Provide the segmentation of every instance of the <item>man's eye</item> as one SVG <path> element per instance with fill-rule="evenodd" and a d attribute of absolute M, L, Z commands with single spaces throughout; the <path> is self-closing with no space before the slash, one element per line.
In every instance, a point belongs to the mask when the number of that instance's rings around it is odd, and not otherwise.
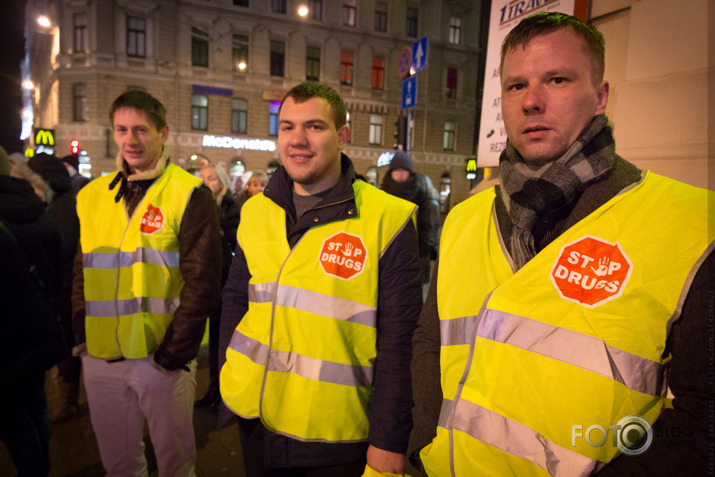
<path fill-rule="evenodd" d="M 508 90 L 513 91 L 518 91 L 522 89 L 523 89 L 524 85 L 522 84 L 514 84 L 509 86 Z"/>
<path fill-rule="evenodd" d="M 562 77 L 556 77 L 552 79 L 552 82 L 556 84 L 561 84 L 567 81 L 566 80 L 566 79 Z"/>

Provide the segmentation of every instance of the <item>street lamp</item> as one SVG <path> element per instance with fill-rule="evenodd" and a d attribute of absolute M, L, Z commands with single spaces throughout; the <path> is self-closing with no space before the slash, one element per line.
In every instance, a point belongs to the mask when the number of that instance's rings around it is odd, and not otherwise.
<path fill-rule="evenodd" d="M 27 79 L 24 79 L 22 83 L 22 88 L 27 90 L 31 90 L 34 89 L 34 84 L 31 80 Z"/>
<path fill-rule="evenodd" d="M 304 4 L 300 4 L 298 8 L 298 12 L 299 16 L 304 17 L 308 15 L 309 11 L 308 7 Z"/>
<path fill-rule="evenodd" d="M 46 16 L 42 15 L 37 18 L 37 22 L 39 26 L 46 28 L 49 28 L 51 25 L 50 19 Z"/>

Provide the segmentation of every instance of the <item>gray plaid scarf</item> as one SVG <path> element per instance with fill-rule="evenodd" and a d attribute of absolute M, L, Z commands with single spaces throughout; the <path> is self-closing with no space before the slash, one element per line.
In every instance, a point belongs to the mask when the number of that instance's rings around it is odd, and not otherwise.
<path fill-rule="evenodd" d="M 589 124 L 570 148 L 558 159 L 534 170 L 528 167 L 509 141 L 505 150 L 501 155 L 499 169 L 501 183 L 500 192 L 513 226 L 511 238 L 511 255 L 517 270 L 524 266 L 537 252 L 532 232 L 537 219 L 543 218 L 555 211 L 573 204 L 589 184 L 601 178 L 612 169 L 615 159 L 615 144 L 612 134 L 612 130 L 605 115 L 597 115 Z"/>

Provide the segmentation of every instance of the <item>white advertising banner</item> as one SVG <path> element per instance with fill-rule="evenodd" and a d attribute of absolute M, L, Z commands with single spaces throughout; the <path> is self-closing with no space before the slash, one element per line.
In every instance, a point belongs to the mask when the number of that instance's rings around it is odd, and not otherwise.
<path fill-rule="evenodd" d="M 583 0 L 492 0 L 489 29 L 481 118 L 478 140 L 477 162 L 479 167 L 493 167 L 498 165 L 500 153 L 505 149 L 507 137 L 502 117 L 501 106 L 501 93 L 499 69 L 500 63 L 500 51 L 503 40 L 512 28 L 516 26 L 523 18 L 539 12 L 554 11 L 574 15 L 575 3 L 584 4 Z"/>

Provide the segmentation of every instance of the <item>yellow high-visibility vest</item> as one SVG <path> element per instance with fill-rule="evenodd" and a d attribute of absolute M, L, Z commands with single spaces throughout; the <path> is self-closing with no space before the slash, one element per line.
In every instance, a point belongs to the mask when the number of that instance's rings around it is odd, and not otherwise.
<path fill-rule="evenodd" d="M 367 410 L 372 392 L 373 365 L 376 357 L 376 322 L 378 287 L 378 260 L 403 227 L 413 226 L 411 219 L 416 208 L 413 204 L 387 194 L 358 180 L 353 186 L 357 210 L 351 211 L 354 217 L 310 228 L 293 248 L 289 247 L 286 234 L 285 211 L 260 193 L 244 205 L 237 236 L 246 258 L 251 277 L 249 285 L 249 309 L 234 332 L 220 376 L 220 387 L 223 400 L 234 413 L 246 418 L 259 418 L 271 431 L 304 441 L 355 442 L 367 440 L 368 431 Z"/>
<path fill-rule="evenodd" d="M 179 304 L 179 297 L 184 284 L 179 268 L 178 236 L 184 211 L 193 190 L 200 184 L 200 180 L 173 164 L 169 165 L 150 187 L 132 215 L 128 217 L 123 201 L 115 202 L 116 190 L 108 190 L 114 174 L 95 179 L 78 193 L 77 208 L 80 221 L 80 239 L 83 255 L 84 288 L 86 307 L 86 340 L 88 353 L 96 358 L 111 359 L 119 357 L 143 358 L 156 351 L 161 342 Z"/>
<path fill-rule="evenodd" d="M 666 404 L 666 377 L 668 358 L 663 356 L 670 326 L 677 319 L 694 274 L 713 247 L 714 226 L 707 221 L 708 208 L 715 206 L 714 194 L 648 172 L 640 182 L 619 194 L 557 238 L 514 274 L 509 257 L 504 250 L 494 211 L 495 189 L 486 190 L 456 207 L 448 217 L 443 230 L 437 288 L 441 336 L 441 375 L 444 400 L 436 437 L 420 454 L 429 476 L 515 475 L 522 476 L 565 476 L 590 475 L 621 454 L 618 443 L 628 447 L 616 427 L 638 416 L 653 424 Z M 583 435 L 593 426 L 588 438 Z"/>

